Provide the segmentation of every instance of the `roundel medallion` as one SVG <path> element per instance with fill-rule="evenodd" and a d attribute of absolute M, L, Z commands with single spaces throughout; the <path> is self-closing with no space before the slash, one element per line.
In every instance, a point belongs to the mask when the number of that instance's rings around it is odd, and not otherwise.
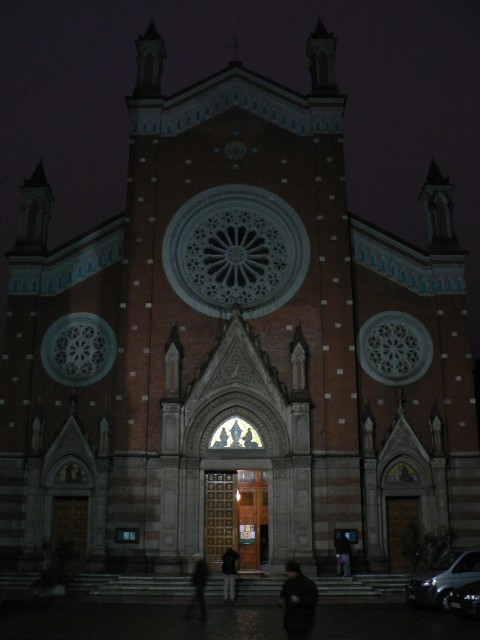
<path fill-rule="evenodd" d="M 360 330 L 358 338 L 358 354 L 361 365 L 365 372 L 374 379 L 387 385 L 396 386 L 410 384 L 421 378 L 429 368 L 433 358 L 433 346 L 431 338 L 425 326 L 415 318 L 407 313 L 396 311 L 391 311 L 378 314 L 366 321 Z"/>
<path fill-rule="evenodd" d="M 41 357 L 44 368 L 51 377 L 61 384 L 76 387 L 82 387 L 90 385 L 100 380 L 112 369 L 116 356 L 116 340 L 115 335 L 110 325 L 100 317 L 94 314 L 85 312 L 67 314 L 59 319 L 50 326 L 43 338 L 41 348 Z"/>
<path fill-rule="evenodd" d="M 229 159 L 234 160 L 239 160 L 245 157 L 247 150 L 245 144 L 240 141 L 230 141 L 225 147 L 225 154 Z"/>

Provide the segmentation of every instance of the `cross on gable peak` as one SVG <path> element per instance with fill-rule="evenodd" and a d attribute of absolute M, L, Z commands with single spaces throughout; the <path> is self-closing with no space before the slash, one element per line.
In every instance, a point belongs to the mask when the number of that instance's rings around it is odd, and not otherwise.
<path fill-rule="evenodd" d="M 233 50 L 233 61 L 231 62 L 238 63 L 239 63 L 238 56 L 238 51 L 241 46 L 242 46 L 238 41 L 237 37 L 234 37 L 232 43 L 230 44 L 224 45 L 227 47 Z"/>

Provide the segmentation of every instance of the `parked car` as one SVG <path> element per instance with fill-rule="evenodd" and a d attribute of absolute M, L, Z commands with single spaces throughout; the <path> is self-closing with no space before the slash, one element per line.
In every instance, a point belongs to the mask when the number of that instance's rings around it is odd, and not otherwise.
<path fill-rule="evenodd" d="M 448 610 L 449 606 L 448 596 L 451 591 L 475 581 L 480 581 L 480 547 L 461 550 L 451 550 L 446 552 L 427 570 L 415 574 L 406 588 L 406 599 L 408 603 L 420 606 L 436 606 L 444 610 Z"/>
<path fill-rule="evenodd" d="M 447 597 L 448 607 L 450 611 L 471 615 L 480 619 L 480 580 L 455 589 L 450 592 Z"/>

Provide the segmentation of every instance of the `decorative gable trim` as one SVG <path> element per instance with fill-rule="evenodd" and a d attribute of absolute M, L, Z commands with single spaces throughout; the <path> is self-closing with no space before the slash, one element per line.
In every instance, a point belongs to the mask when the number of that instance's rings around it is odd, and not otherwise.
<path fill-rule="evenodd" d="M 385 465 L 394 458 L 403 455 L 409 455 L 414 458 L 421 458 L 426 463 L 430 463 L 430 456 L 404 415 L 399 415 L 393 424 L 380 451 L 379 460 L 381 466 Z"/>
<path fill-rule="evenodd" d="M 292 446 L 292 415 L 285 388 L 279 381 L 275 369 L 270 364 L 267 354 L 261 350 L 259 343 L 241 317 L 239 310 L 235 308 L 231 318 L 197 378 L 189 390 L 184 407 L 184 423 L 183 446 L 188 455 L 218 455 L 226 455 L 224 449 L 208 448 L 211 437 L 221 423 L 232 417 L 240 417 L 256 427 L 264 445 L 262 449 L 248 449 L 249 456 L 264 456 L 266 451 L 271 456 L 285 455 Z M 308 449 L 310 451 L 310 426 L 307 418 L 304 423 L 296 425 L 300 436 L 305 430 Z M 229 455 L 237 455 L 234 449 L 228 449 Z"/>
<path fill-rule="evenodd" d="M 92 449 L 81 429 L 74 415 L 72 415 L 67 420 L 60 432 L 45 455 L 44 464 L 45 481 L 47 485 L 52 485 L 54 476 L 58 468 L 59 464 L 64 463 L 66 459 L 79 460 L 85 465 L 89 472 L 92 479 L 94 477 L 95 463 L 95 457 Z"/>
<path fill-rule="evenodd" d="M 174 137 L 234 107 L 238 107 L 298 136 L 310 136 L 316 134 L 340 134 L 343 130 L 344 97 L 304 98 L 242 68 L 235 67 L 228 69 L 220 75 L 208 79 L 203 83 L 164 100 L 136 100 L 132 98 L 128 100 L 130 116 L 130 132 L 135 135 L 158 135 L 166 137 Z"/>
<path fill-rule="evenodd" d="M 353 254 L 356 263 L 401 286 L 420 296 L 453 295 L 465 295 L 466 291 L 465 274 L 465 253 L 459 252 L 452 254 L 429 256 L 403 242 L 385 234 L 378 229 L 359 219 L 351 217 L 351 231 Z"/>
<path fill-rule="evenodd" d="M 215 350 L 210 356 L 199 376 L 192 386 L 186 403 L 187 413 L 192 404 L 200 404 L 208 398 L 230 391 L 235 387 L 240 388 L 263 398 L 268 397 L 274 405 L 285 407 L 287 402 L 286 391 L 279 382 L 275 370 L 270 364 L 266 353 L 261 351 L 258 341 L 254 338 L 248 325 L 245 325 L 238 310 L 234 309 L 231 319 Z"/>
<path fill-rule="evenodd" d="M 29 295 L 52 296 L 58 295 L 102 271 L 121 260 L 123 256 L 124 234 L 124 220 L 122 216 L 107 226 L 95 231 L 64 247 L 54 251 L 46 257 L 30 256 L 18 256 L 11 253 L 9 257 L 10 269 L 10 275 L 8 291 L 9 295 Z"/>

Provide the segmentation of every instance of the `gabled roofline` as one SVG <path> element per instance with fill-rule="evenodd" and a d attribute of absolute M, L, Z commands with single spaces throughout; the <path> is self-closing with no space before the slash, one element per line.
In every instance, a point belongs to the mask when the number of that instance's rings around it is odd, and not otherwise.
<path fill-rule="evenodd" d="M 340 134 L 343 130 L 343 116 L 346 99 L 344 94 L 321 96 L 304 96 L 243 67 L 234 62 L 230 66 L 168 97 L 146 98 L 126 97 L 130 116 L 130 129 L 132 135 L 156 135 L 164 137 L 172 137 L 180 134 L 233 108 L 238 107 L 296 135 L 305 136 L 320 134 Z"/>
<path fill-rule="evenodd" d="M 420 296 L 453 295 L 462 295 L 466 294 L 465 269 L 467 252 L 462 250 L 443 254 L 434 254 L 424 251 L 388 232 L 356 216 L 349 214 L 352 244 L 352 258 L 354 262 L 403 287 Z"/>
<path fill-rule="evenodd" d="M 188 99 L 184 97 L 196 93 L 202 88 L 206 86 L 220 84 L 222 80 L 222 76 L 229 76 L 240 75 L 246 78 L 250 77 L 258 81 L 262 84 L 268 85 L 275 89 L 278 93 L 291 96 L 298 100 L 307 103 L 321 101 L 319 102 L 338 101 L 340 99 L 346 100 L 346 94 L 340 94 L 333 96 L 312 96 L 309 94 L 303 94 L 244 66 L 242 62 L 230 62 L 228 66 L 215 72 L 204 78 L 181 89 L 170 95 L 156 100 L 164 103 L 171 102 L 176 102 L 179 98 Z M 127 96 L 127 102 L 134 101 L 142 102 L 146 100 L 132 96 Z"/>
<path fill-rule="evenodd" d="M 34 255 L 23 255 L 12 252 L 6 254 L 9 261 L 10 275 L 8 291 L 10 295 L 26 295 L 55 296 L 73 287 L 118 262 L 123 258 L 124 229 L 126 216 L 122 213 L 99 224 L 95 228 L 80 235 L 42 256 Z"/>

